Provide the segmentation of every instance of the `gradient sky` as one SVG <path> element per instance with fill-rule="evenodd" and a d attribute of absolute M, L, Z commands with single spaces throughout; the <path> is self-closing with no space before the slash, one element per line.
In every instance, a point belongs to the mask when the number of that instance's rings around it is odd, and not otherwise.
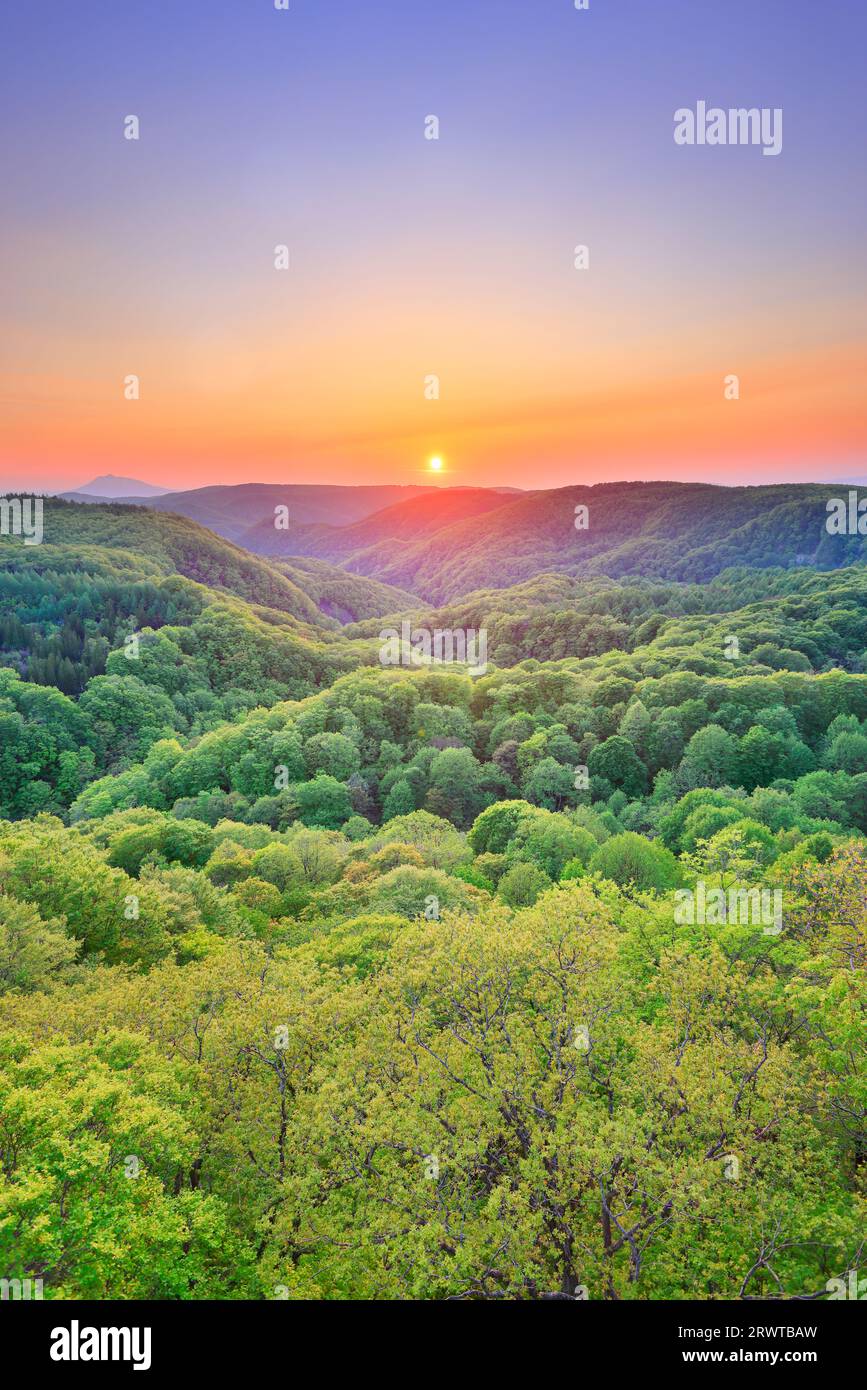
<path fill-rule="evenodd" d="M 865 276 L 867 103 L 862 92 L 867 10 L 851 0 L 595 0 L 581 13 L 570 0 L 292 0 L 286 13 L 267 0 L 97 0 L 47 5 L 28 0 L 0 18 L 3 224 L 0 233 L 0 479 L 3 487 L 63 489 L 110 471 L 176 488 L 237 481 L 416 482 L 441 454 L 444 482 L 539 487 L 613 478 L 668 477 L 733 482 L 847 477 L 865 474 Z M 704 99 L 711 105 L 783 107 L 784 152 L 768 159 L 756 147 L 680 148 L 673 143 L 673 111 Z M 590 244 L 590 271 L 573 269 L 575 243 Z M 291 270 L 273 269 L 275 244 L 290 245 Z M 140 116 L 141 141 L 123 140 L 123 118 Z M 140 375 L 141 400 L 124 401 L 123 378 Z M 725 374 L 740 375 L 741 400 L 724 400 Z M 424 400 L 426 374 L 441 376 L 441 400 Z M 440 117 L 441 140 L 424 140 L 426 115 Z"/>

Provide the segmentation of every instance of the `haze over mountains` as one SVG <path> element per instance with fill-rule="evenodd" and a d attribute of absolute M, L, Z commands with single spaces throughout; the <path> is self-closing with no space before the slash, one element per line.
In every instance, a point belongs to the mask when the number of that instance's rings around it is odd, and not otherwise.
<path fill-rule="evenodd" d="M 830 537 L 826 529 L 828 499 L 836 494 L 833 486 L 814 484 L 742 488 L 669 483 L 618 483 L 526 493 L 486 513 L 450 522 L 424 536 L 397 546 L 394 537 L 401 534 L 396 509 L 379 516 L 380 540 L 342 558 L 347 567 L 441 603 L 482 587 L 502 587 L 550 572 L 618 578 L 636 574 L 683 581 L 706 581 L 728 567 L 746 564 L 756 568 L 801 565 L 834 568 L 863 560 L 866 548 L 863 536 Z M 587 529 L 576 530 L 576 507 L 587 507 Z M 320 534 L 308 531 L 305 540 L 313 552 L 319 554 Z M 305 543 L 304 534 L 295 534 L 296 549 Z"/>
<path fill-rule="evenodd" d="M 96 500 L 126 498 L 153 498 L 168 493 L 169 489 L 148 483 L 138 479 L 106 474 L 93 479 L 72 492 L 63 494 L 67 498 L 86 497 Z"/>
<path fill-rule="evenodd" d="M 546 574 L 622 577 L 639 575 L 672 581 L 705 582 L 730 566 L 839 568 L 865 559 L 865 537 L 830 535 L 826 529 L 827 501 L 845 485 L 817 483 L 735 488 L 693 483 L 607 483 L 524 493 L 487 488 L 282 485 L 258 484 L 214 487 L 147 498 L 118 499 L 112 504 L 117 518 L 126 504 L 186 517 L 253 553 L 284 561 L 314 560 L 376 581 L 402 594 L 440 605 L 482 588 L 504 588 Z M 576 508 L 587 508 L 587 527 L 576 530 Z M 336 596 L 334 613 L 356 612 L 354 600 L 347 611 Z"/>
<path fill-rule="evenodd" d="M 275 517 L 267 517 L 245 534 L 244 543 L 257 552 L 272 555 L 310 555 L 340 561 L 366 552 L 372 547 L 387 545 L 390 553 L 381 558 L 386 566 L 394 557 L 395 549 L 427 539 L 451 525 L 472 520 L 488 512 L 502 508 L 507 499 L 500 493 L 491 489 L 449 489 L 429 493 L 382 509 L 349 526 L 295 523 L 285 529 L 275 526 Z"/>
<path fill-rule="evenodd" d="M 125 493 L 106 491 L 100 495 L 96 489 L 109 481 L 135 481 L 103 478 L 73 492 L 60 494 L 66 500 L 94 502 L 107 498 L 115 501 L 145 505 L 187 517 L 232 540 L 239 541 L 249 529 L 265 522 L 272 526 L 276 507 L 287 506 L 294 522 L 348 525 L 378 510 L 438 489 L 430 485 L 367 485 L 351 486 L 304 484 L 262 484 L 218 485 L 176 492 L 166 492 L 155 489 L 150 493 L 134 490 L 147 488 L 147 484 L 137 483 Z"/>
<path fill-rule="evenodd" d="M 470 494 L 488 494 L 495 500 L 520 494 L 517 488 L 478 489 L 463 487 L 446 488 L 437 484 L 355 486 L 281 483 L 277 484 L 258 483 L 223 485 L 171 492 L 131 479 L 123 479 L 105 475 L 78 489 L 58 495 L 67 500 L 92 503 L 104 500 L 148 506 L 186 516 L 231 540 L 240 541 L 263 553 L 291 554 L 282 540 L 272 543 L 276 508 L 287 507 L 291 525 L 321 524 L 330 527 L 348 526 L 378 512 L 425 495 L 447 496 L 454 499 L 466 498 L 464 515 L 476 510 Z M 446 513 L 451 506 L 454 520 L 460 511 L 460 502 L 445 503 Z"/>

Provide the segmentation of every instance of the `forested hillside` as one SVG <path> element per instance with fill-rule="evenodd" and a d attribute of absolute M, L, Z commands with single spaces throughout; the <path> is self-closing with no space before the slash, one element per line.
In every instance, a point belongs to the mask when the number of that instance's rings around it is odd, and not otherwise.
<path fill-rule="evenodd" d="M 386 541 L 392 562 L 396 551 L 407 548 L 412 552 L 426 539 L 462 522 L 476 522 L 479 527 L 486 513 L 497 511 L 510 499 L 491 489 L 458 488 L 430 493 L 394 504 L 350 525 L 330 523 L 304 524 L 291 518 L 287 526 L 275 527 L 273 515 L 268 515 L 245 534 L 244 541 L 252 549 L 267 555 L 308 555 L 334 561 L 352 559 L 361 572 L 374 571 L 378 562 L 376 548 Z"/>
<path fill-rule="evenodd" d="M 50 504 L 42 546 L 0 541 L 0 1274 L 43 1279 L 46 1299 L 685 1299 L 826 1297 L 829 1283 L 857 1266 L 867 1218 L 867 991 L 867 580 L 858 537 L 825 541 L 822 489 L 722 489 L 655 484 L 524 495 L 425 536 L 373 543 L 392 563 L 259 558 L 179 517 L 140 507 Z M 485 630 L 489 663 L 478 676 L 450 663 L 383 664 L 382 631 L 404 620 L 423 629 Z M 590 531 L 575 532 L 573 508 L 588 496 Z"/>
<path fill-rule="evenodd" d="M 315 600 L 322 613 L 345 624 L 372 617 L 378 618 L 392 610 L 405 610 L 419 605 L 417 597 L 411 593 L 350 572 L 336 565 L 308 557 L 294 556 L 290 562 L 276 561 L 276 567 Z"/>
<path fill-rule="evenodd" d="M 590 582 L 552 573 L 503 589 L 483 589 L 437 609 L 415 601 L 393 613 L 387 621 L 392 623 L 404 616 L 432 628 L 485 629 L 489 657 L 498 664 L 510 666 L 526 658 L 555 659 L 570 656 L 599 656 L 613 649 L 632 653 L 652 643 L 654 661 L 664 660 L 669 668 L 731 674 L 748 666 L 797 670 L 841 668 L 854 671 L 867 670 L 867 571 L 859 566 L 828 572 L 737 567 L 726 571 L 706 584 L 684 584 L 637 578 L 616 581 L 601 576 Z M 382 620 L 347 625 L 347 636 L 375 636 L 381 630 Z M 731 646 L 731 637 L 737 638 L 737 656 Z"/>
<path fill-rule="evenodd" d="M 262 605 L 275 608 L 307 621 L 319 622 L 321 616 L 307 595 L 266 561 L 222 539 L 196 523 L 170 513 L 164 515 L 139 505 L 87 505 L 46 498 L 44 504 L 45 550 L 30 557 L 35 568 L 64 545 L 106 547 L 142 558 L 151 565 L 156 564 L 164 575 L 177 574 Z M 22 547 L 4 536 L 0 538 L 0 555 L 16 555 Z"/>
<path fill-rule="evenodd" d="M 811 565 L 826 570 L 865 560 L 865 535 L 831 535 L 826 528 L 828 499 L 847 495 L 839 486 L 808 484 L 746 488 L 664 483 L 612 483 L 527 493 L 492 507 L 490 494 L 483 495 L 476 509 L 458 494 L 432 500 L 424 498 L 390 508 L 354 527 L 294 526 L 285 534 L 265 525 L 244 540 L 264 552 L 308 554 L 345 563 L 349 569 L 414 592 L 438 605 L 485 587 L 503 588 L 555 571 L 583 578 L 641 576 L 702 584 L 730 567 L 744 565 L 757 569 Z M 586 515 L 577 518 L 577 508 L 586 508 Z"/>
<path fill-rule="evenodd" d="M 145 499 L 139 496 L 126 496 L 119 499 L 128 504 L 144 506 L 186 517 L 233 541 L 242 542 L 250 530 L 262 523 L 272 528 L 276 507 L 286 507 L 294 521 L 301 523 L 326 522 L 330 524 L 348 525 L 372 513 L 433 490 L 430 486 L 414 485 L 352 486 L 250 483 L 229 485 L 217 485 L 169 493 Z M 81 492 L 65 495 L 72 500 L 89 500 Z"/>

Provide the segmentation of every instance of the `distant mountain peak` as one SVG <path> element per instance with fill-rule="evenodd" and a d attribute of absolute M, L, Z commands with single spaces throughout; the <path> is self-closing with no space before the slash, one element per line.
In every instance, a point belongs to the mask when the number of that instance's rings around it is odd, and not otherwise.
<path fill-rule="evenodd" d="M 149 497 L 165 495 L 170 489 L 153 485 L 137 479 L 108 474 L 99 476 L 88 483 L 73 490 L 75 493 L 107 498 L 122 497 Z"/>

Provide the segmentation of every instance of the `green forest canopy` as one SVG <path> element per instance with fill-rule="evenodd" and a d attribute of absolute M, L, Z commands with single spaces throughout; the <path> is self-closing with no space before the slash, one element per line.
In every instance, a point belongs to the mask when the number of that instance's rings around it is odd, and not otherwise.
<path fill-rule="evenodd" d="M 3 1277 L 42 1277 L 47 1298 L 535 1298 L 543 1294 L 634 1299 L 819 1295 L 856 1260 L 864 1236 L 867 1091 L 864 1044 L 867 901 L 867 607 L 864 569 L 714 567 L 708 583 L 645 572 L 584 577 L 544 572 L 509 588 L 478 590 L 430 612 L 413 597 L 305 560 L 278 568 L 175 516 L 135 508 L 54 505 L 44 547 L 0 543 L 0 1263 Z M 381 668 L 377 603 L 422 623 L 488 628 L 491 668 L 475 680 L 455 668 Z M 781 894 L 782 931 L 763 916 L 683 917 L 676 905 L 700 891 Z"/>

